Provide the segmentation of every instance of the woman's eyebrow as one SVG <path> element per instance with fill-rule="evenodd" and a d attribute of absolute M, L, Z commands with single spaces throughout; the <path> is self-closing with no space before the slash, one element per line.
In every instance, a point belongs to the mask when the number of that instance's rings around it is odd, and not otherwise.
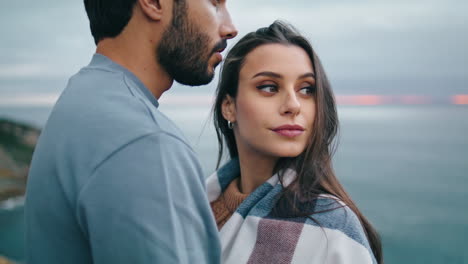
<path fill-rule="evenodd" d="M 259 76 L 264 76 L 276 78 L 282 78 L 284 77 L 280 74 L 268 71 L 263 71 L 265 72 L 260 72 L 256 74 L 252 77 L 252 79 L 255 78 Z"/>
<path fill-rule="evenodd" d="M 255 78 L 259 76 L 264 76 L 281 79 L 284 77 L 282 75 L 277 73 L 268 71 L 263 71 L 265 72 L 260 72 L 256 74 L 252 77 L 252 79 Z M 315 74 L 311 72 L 310 72 L 302 75 L 300 75 L 298 79 L 302 79 L 304 78 L 311 77 L 315 79 Z"/>
<path fill-rule="evenodd" d="M 302 79 L 307 77 L 311 77 L 315 79 L 315 74 L 311 72 L 307 73 L 306 73 L 298 77 L 300 78 L 298 79 Z"/>

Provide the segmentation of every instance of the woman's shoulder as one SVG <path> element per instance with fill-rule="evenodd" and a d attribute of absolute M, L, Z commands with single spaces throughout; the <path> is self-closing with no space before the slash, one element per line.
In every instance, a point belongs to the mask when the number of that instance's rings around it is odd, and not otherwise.
<path fill-rule="evenodd" d="M 212 202 L 218 198 L 225 190 L 232 181 L 240 175 L 240 167 L 238 158 L 233 158 L 212 174 L 206 178 L 205 182 L 207 195 L 210 202 Z"/>
<path fill-rule="evenodd" d="M 361 223 L 357 215 L 351 208 L 338 198 L 334 196 L 330 195 L 320 195 L 317 199 L 315 203 L 314 212 L 310 217 L 316 221 L 312 221 L 308 224 L 318 225 L 321 227 L 340 231 L 354 238 L 358 234 L 365 234 Z"/>
<path fill-rule="evenodd" d="M 322 229 L 326 235 L 331 250 L 338 254 L 342 253 L 351 250 L 356 254 L 364 256 L 366 258 L 370 258 L 372 263 L 375 263 L 371 249 L 363 226 L 357 215 L 353 210 L 337 197 L 330 195 L 320 195 L 316 201 L 313 214 L 305 222 L 306 230 L 308 225 L 313 229 L 318 227 Z"/>

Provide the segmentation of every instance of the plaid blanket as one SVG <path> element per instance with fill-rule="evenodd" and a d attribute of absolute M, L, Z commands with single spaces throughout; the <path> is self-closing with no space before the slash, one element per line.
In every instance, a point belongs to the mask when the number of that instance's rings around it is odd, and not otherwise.
<path fill-rule="evenodd" d="M 319 198 L 315 205 L 315 211 L 321 211 L 337 207 L 332 211 L 311 215 L 319 224 L 308 218 L 280 218 L 272 216 L 271 212 L 275 203 L 277 195 L 283 188 L 278 179 L 278 175 L 274 175 L 266 182 L 260 186 L 244 200 L 233 215 L 220 230 L 220 238 L 222 246 L 222 263 L 230 264 L 253 263 L 290 263 L 294 264 L 311 263 L 331 263 L 335 264 L 346 263 L 376 263 L 360 221 L 351 209 L 343 204 L 337 206 L 338 200 L 331 196 L 324 195 Z M 207 194 L 210 202 L 215 201 L 230 183 L 234 179 L 240 175 L 239 161 L 234 158 L 207 179 Z M 284 175 L 283 182 L 286 187 L 297 176 L 293 170 L 287 170 Z"/>

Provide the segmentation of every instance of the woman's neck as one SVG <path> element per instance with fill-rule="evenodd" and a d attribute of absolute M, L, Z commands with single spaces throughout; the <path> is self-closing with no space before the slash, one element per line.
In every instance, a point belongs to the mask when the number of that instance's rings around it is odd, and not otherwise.
<path fill-rule="evenodd" d="M 239 157 L 241 177 L 240 176 L 239 189 L 243 194 L 249 194 L 266 181 L 272 176 L 273 170 L 277 160 L 277 158 L 261 155 L 257 155 L 250 153 L 248 154 L 239 152 Z"/>

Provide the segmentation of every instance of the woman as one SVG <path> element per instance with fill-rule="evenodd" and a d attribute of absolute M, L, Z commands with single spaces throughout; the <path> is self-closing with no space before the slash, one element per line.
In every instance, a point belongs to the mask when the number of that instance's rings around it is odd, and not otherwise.
<path fill-rule="evenodd" d="M 220 146 L 218 161 L 219 166 L 225 142 L 229 151 L 231 160 L 206 180 L 208 195 L 220 232 L 224 263 L 383 263 L 380 240 L 377 233 L 361 213 L 337 179 L 332 168 L 332 143 L 338 128 L 338 120 L 334 98 L 330 86 L 320 62 L 307 40 L 285 23 L 276 22 L 267 28 L 262 28 L 245 36 L 230 51 L 223 66 L 214 109 L 214 121 Z"/>

